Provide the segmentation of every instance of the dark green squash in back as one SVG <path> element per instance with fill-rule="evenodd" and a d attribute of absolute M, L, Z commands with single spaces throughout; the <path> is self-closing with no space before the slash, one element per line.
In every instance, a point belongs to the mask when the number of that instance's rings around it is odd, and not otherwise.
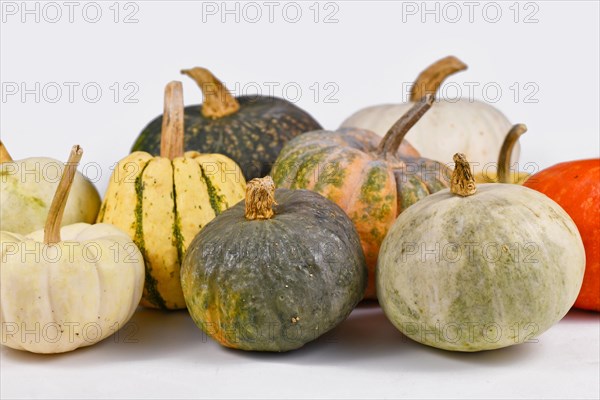
<path fill-rule="evenodd" d="M 275 189 L 272 180 L 268 177 L 248 182 L 246 200 L 225 211 L 204 227 L 190 244 L 182 265 L 181 278 L 184 297 L 189 311 L 196 324 L 210 336 L 224 346 L 245 350 L 282 352 L 298 348 L 322 335 L 343 321 L 362 298 L 366 286 L 367 270 L 358 235 L 351 221 L 339 207 L 319 194 L 304 190 Z"/>
<path fill-rule="evenodd" d="M 199 85 L 204 95 L 204 104 L 185 107 L 184 115 L 185 131 L 184 145 L 186 150 L 194 150 L 203 153 L 221 153 L 234 160 L 241 168 L 246 180 L 264 176 L 268 174 L 280 151 L 287 141 L 305 132 L 321 128 L 320 124 L 307 113 L 289 101 L 271 96 L 242 96 L 235 98 L 230 94 L 221 82 L 205 69 L 197 67 L 182 72 L 192 77 Z M 158 116 L 143 129 L 130 151 L 145 151 L 155 155 L 160 154 L 160 135 L 162 124 L 162 116 Z"/>

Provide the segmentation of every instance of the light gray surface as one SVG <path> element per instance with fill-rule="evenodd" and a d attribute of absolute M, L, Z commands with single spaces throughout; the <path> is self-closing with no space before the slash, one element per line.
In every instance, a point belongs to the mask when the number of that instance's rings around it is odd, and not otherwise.
<path fill-rule="evenodd" d="M 95 346 L 56 356 L 42 356 L 1 348 L 1 398 L 191 398 L 195 397 L 212 398 L 464 398 L 597 398 L 600 394 L 599 340 L 600 336 L 600 314 L 573 310 L 560 322 L 540 337 L 538 341 L 493 351 L 477 353 L 454 353 L 423 346 L 404 337 L 389 323 L 377 305 L 360 305 L 341 326 L 322 338 L 294 352 L 281 354 L 244 352 L 225 349 L 210 339 L 205 339 L 185 312 L 164 313 L 140 308 L 118 337 L 113 336 Z"/>

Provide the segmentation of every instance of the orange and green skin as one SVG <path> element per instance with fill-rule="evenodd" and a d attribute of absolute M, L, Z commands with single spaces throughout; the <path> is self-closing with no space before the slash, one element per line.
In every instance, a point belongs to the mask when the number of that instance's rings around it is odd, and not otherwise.
<path fill-rule="evenodd" d="M 233 114 L 216 119 L 206 117 L 202 115 L 202 105 L 192 105 L 184 108 L 184 123 L 185 129 L 184 146 L 185 150 L 193 150 L 202 153 L 218 153 L 226 155 L 239 165 L 246 180 L 267 175 L 284 144 L 289 140 L 305 132 L 321 128 L 320 124 L 307 113 L 292 103 L 280 98 L 261 96 L 241 96 L 236 98 L 241 108 Z M 160 142 L 162 119 L 162 114 L 149 123 L 139 135 L 131 151 L 144 151 L 157 156 L 160 152 Z"/>
<path fill-rule="evenodd" d="M 186 304 L 195 323 L 210 336 L 224 346 L 245 350 L 282 352 L 298 348 L 328 331 L 345 319 L 362 298 L 367 279 L 367 272 L 358 236 L 351 221 L 339 207 L 316 193 L 304 190 L 275 189 L 274 217 L 264 220 L 247 220 L 244 215 L 246 205 L 243 201 L 222 213 L 204 227 L 189 246 L 181 270 L 181 281 Z"/>
<path fill-rule="evenodd" d="M 376 299 L 375 278 L 375 270 L 380 246 L 389 228 L 402 211 L 424 197 L 448 186 L 449 171 L 442 163 L 418 157 L 408 143 L 404 141 L 396 155 L 385 157 L 377 151 L 381 138 L 370 131 L 348 128 L 337 131 L 316 131 L 307 133 L 292 140 L 283 148 L 271 173 L 276 186 L 294 189 L 307 189 L 316 191 L 339 205 L 350 217 L 358 231 L 369 271 L 369 281 L 365 294 L 366 298 Z"/>

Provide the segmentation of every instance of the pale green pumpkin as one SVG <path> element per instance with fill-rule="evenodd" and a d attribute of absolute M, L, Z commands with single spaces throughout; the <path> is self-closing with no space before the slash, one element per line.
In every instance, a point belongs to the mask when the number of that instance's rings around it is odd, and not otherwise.
<path fill-rule="evenodd" d="M 470 172 L 468 181 L 460 179 L 462 168 L 457 163 L 451 190 L 442 190 L 421 200 L 400 214 L 382 244 L 377 267 L 377 290 L 381 306 L 392 323 L 407 336 L 426 345 L 455 351 L 477 351 L 506 347 L 535 338 L 561 319 L 573 304 L 581 287 L 585 265 L 585 253 L 580 235 L 573 221 L 559 205 L 541 193 L 515 184 L 481 184 L 476 188 Z M 462 190 L 462 195 L 454 194 Z"/>
<path fill-rule="evenodd" d="M 32 157 L 20 160 L 12 160 L 4 145 L 0 141 L 0 221 L 2 230 L 23 234 L 27 234 L 43 228 L 48 214 L 53 197 L 64 169 L 64 163 L 55 159 L 44 157 Z M 92 182 L 79 172 L 76 172 L 70 195 L 64 212 L 63 225 L 68 225 L 80 222 L 91 223 L 95 221 L 101 202 L 99 194 Z"/>

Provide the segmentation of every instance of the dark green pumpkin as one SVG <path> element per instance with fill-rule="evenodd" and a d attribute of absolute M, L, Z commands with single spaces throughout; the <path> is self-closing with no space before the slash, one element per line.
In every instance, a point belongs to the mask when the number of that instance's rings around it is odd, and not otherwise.
<path fill-rule="evenodd" d="M 246 180 L 264 176 L 268 174 L 282 147 L 288 140 L 305 132 L 321 128 L 320 124 L 307 113 L 289 101 L 271 96 L 242 96 L 234 98 L 218 80 L 208 70 L 197 67 L 181 72 L 191 76 L 198 84 L 204 93 L 204 104 L 185 107 L 185 135 L 184 142 L 185 150 L 194 150 L 203 153 L 221 153 L 232 159 L 240 166 Z M 130 151 L 144 151 L 157 156 L 160 152 L 160 135 L 162 124 L 162 116 L 158 116 L 143 129 Z"/>
<path fill-rule="evenodd" d="M 405 144 L 404 137 L 410 129 L 433 104 L 433 97 L 427 95 L 392 126 L 383 139 L 372 132 L 355 128 L 346 128 L 336 131 L 317 131 L 306 133 L 290 141 L 282 150 L 271 172 L 275 184 L 279 187 L 293 189 L 308 189 L 319 193 L 340 206 L 349 216 L 354 223 L 360 236 L 369 271 L 369 282 L 364 297 L 376 300 L 375 271 L 380 246 L 388 230 L 402 211 L 426 196 L 447 187 L 450 171 L 444 164 L 418 156 L 415 151 Z"/>
<path fill-rule="evenodd" d="M 258 181 L 267 182 L 274 188 L 271 178 L 267 177 L 248 182 L 246 200 L 225 211 L 204 227 L 191 243 L 184 259 L 181 272 L 182 288 L 188 309 L 196 324 L 205 332 L 224 346 L 245 350 L 282 352 L 298 348 L 328 331 L 344 320 L 362 298 L 367 278 L 367 270 L 358 235 L 351 221 L 339 207 L 319 194 L 304 190 L 276 189 L 274 196 L 274 216 L 264 219 L 250 219 L 246 218 L 250 194 Z"/>

